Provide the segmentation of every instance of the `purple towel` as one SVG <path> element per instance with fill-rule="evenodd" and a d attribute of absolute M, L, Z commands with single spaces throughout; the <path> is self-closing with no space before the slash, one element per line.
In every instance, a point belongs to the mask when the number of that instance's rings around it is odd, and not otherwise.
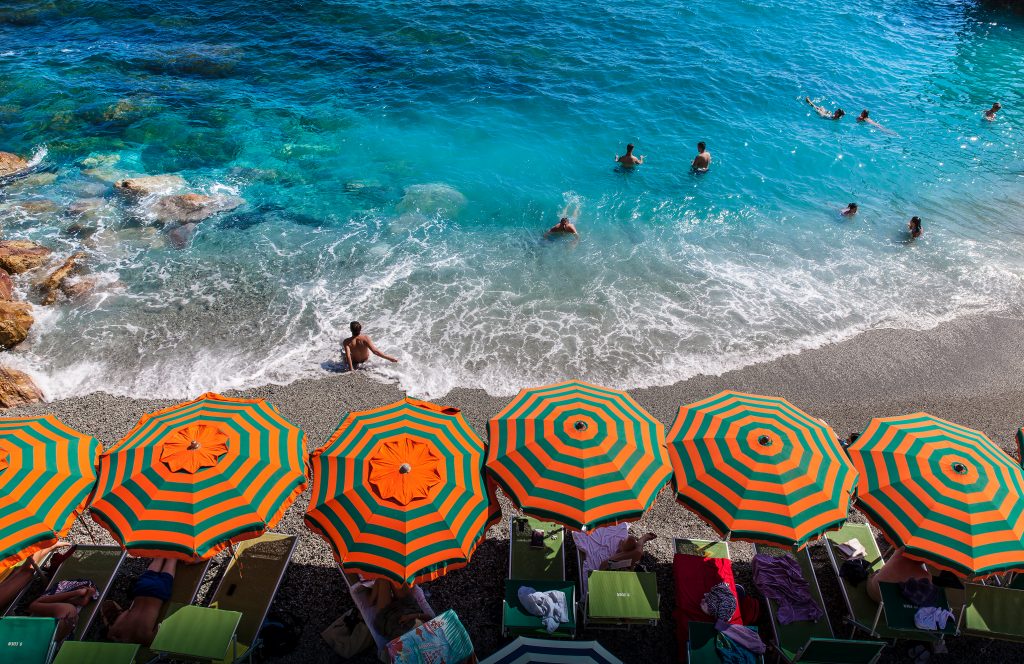
<path fill-rule="evenodd" d="M 811 595 L 808 584 L 796 559 L 790 553 L 779 557 L 762 554 L 756 554 L 753 559 L 753 577 L 755 585 L 766 598 L 776 601 L 778 605 L 778 623 L 785 625 L 799 621 L 818 621 L 823 615 L 823 611 Z"/>

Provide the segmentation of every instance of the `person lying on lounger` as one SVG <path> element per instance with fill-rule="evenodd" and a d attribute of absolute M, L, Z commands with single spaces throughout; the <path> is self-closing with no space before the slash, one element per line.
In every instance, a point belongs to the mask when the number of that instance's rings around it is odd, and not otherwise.
<path fill-rule="evenodd" d="M 402 635 L 419 624 L 428 621 L 432 617 L 422 611 L 413 592 L 414 585 L 395 587 L 391 582 L 384 579 L 377 579 L 368 590 L 370 603 L 376 610 L 376 616 L 374 620 L 374 629 L 389 641 Z"/>
<path fill-rule="evenodd" d="M 133 599 L 131 604 L 127 610 L 121 608 L 116 602 L 109 600 L 104 602 L 101 607 L 101 613 L 108 630 L 107 635 L 110 640 L 125 643 L 133 643 L 148 647 L 155 637 L 162 607 L 170 599 L 177 562 L 175 559 L 155 558 L 144 573 L 136 580 L 131 592 Z"/>
<path fill-rule="evenodd" d="M 34 569 L 41 569 L 44 574 L 51 575 L 59 567 L 61 563 L 73 554 L 75 547 L 68 542 L 61 540 L 50 546 L 33 553 L 29 558 L 0 583 L 0 615 L 9 608 L 11 604 L 32 581 L 34 574 Z M 64 547 L 68 547 L 66 551 L 55 553 L 50 557 L 46 569 L 40 568 L 43 562 L 51 552 Z"/>
<path fill-rule="evenodd" d="M 873 573 L 867 580 L 867 591 L 870 597 L 876 602 L 881 602 L 881 596 L 879 582 L 902 583 L 912 579 L 919 579 L 932 580 L 932 575 L 926 566 L 922 563 L 905 556 L 904 548 L 900 546 L 877 572 Z"/>
<path fill-rule="evenodd" d="M 628 536 L 619 546 L 617 552 L 601 564 L 600 569 L 607 570 L 611 568 L 614 563 L 620 563 L 624 561 L 629 561 L 628 568 L 632 569 L 636 567 L 642 557 L 645 544 L 657 537 L 654 533 L 648 533 L 638 539 L 632 535 Z M 621 570 L 621 566 L 615 566 Z"/>

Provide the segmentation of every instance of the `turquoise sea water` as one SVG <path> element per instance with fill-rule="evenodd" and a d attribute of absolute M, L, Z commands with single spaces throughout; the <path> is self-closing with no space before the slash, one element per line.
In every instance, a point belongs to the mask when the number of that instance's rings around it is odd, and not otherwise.
<path fill-rule="evenodd" d="M 922 328 L 973 311 L 1021 311 L 1024 264 L 1024 153 L 1024 20 L 965 1 L 913 0 L 711 0 L 623 2 L 360 2 L 13 1 L 0 6 L 0 149 L 41 157 L 37 172 L 0 189 L 2 235 L 37 239 L 65 254 L 82 249 L 103 285 L 95 296 L 42 309 L 28 344 L 4 359 L 33 373 L 53 398 L 104 390 L 119 394 L 178 397 L 323 374 L 352 318 L 403 362 L 372 369 L 422 396 L 439 396 L 454 386 L 481 387 L 495 393 L 571 377 L 625 387 L 668 384 L 698 373 L 713 373 L 884 327 Z M 129 175 L 179 173 L 192 191 L 244 197 L 245 206 L 203 222 L 187 248 L 175 248 L 149 220 L 146 204 L 127 205 L 112 193 L 110 182 Z M 580 205 L 580 242 L 540 239 L 568 202 Z M 631 140 L 649 161 L 634 173 L 616 172 L 611 159 Z M 687 172 L 698 140 L 706 140 L 715 162 L 706 176 Z M 824 121 L 802 102 L 805 95 L 850 114 L 841 122 Z M 924 217 L 925 237 L 906 244 L 905 223 L 914 214 Z M 997 99 L 1005 108 L 995 123 L 982 122 L 980 113 Z M 862 107 L 892 133 L 853 122 Z M 861 204 L 860 216 L 843 221 L 836 211 L 850 200 Z"/>

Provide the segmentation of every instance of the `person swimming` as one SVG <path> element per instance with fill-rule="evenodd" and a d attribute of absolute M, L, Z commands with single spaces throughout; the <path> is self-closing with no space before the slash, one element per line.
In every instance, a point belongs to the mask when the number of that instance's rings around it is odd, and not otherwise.
<path fill-rule="evenodd" d="M 805 97 L 806 103 L 810 105 L 821 117 L 834 120 L 839 120 L 845 115 L 845 111 L 841 108 L 838 108 L 833 112 L 828 111 L 825 107 L 814 104 L 809 97 Z"/>
<path fill-rule="evenodd" d="M 851 217 L 856 215 L 858 211 L 858 204 L 854 202 L 851 202 L 840 212 L 841 216 L 847 217 Z"/>
<path fill-rule="evenodd" d="M 919 216 L 913 216 L 908 225 L 908 231 L 912 239 L 915 239 L 923 235 L 922 221 Z"/>
<path fill-rule="evenodd" d="M 578 203 L 571 215 L 568 213 L 569 205 L 567 204 L 560 213 L 560 219 L 557 224 L 546 231 L 545 237 L 549 237 L 553 235 L 573 235 L 578 237 L 578 232 L 575 224 L 580 212 L 580 208 Z"/>
<path fill-rule="evenodd" d="M 996 119 L 996 115 L 1001 108 L 1001 104 L 998 102 L 994 102 L 992 107 L 984 112 L 984 120 L 992 121 Z"/>
<path fill-rule="evenodd" d="M 865 108 L 858 117 L 857 120 L 858 123 L 862 122 L 876 127 L 880 129 L 884 129 L 884 127 L 869 117 L 869 111 Z"/>
<path fill-rule="evenodd" d="M 631 143 L 626 145 L 626 152 L 623 156 L 616 155 L 615 161 L 623 167 L 629 169 L 631 169 L 638 165 L 644 164 L 644 156 L 642 155 L 638 157 L 633 154 L 635 146 Z"/>
<path fill-rule="evenodd" d="M 695 172 L 704 172 L 708 171 L 712 158 L 711 154 L 707 151 L 705 142 L 702 141 L 697 144 L 698 153 L 693 160 L 691 166 L 691 170 Z"/>

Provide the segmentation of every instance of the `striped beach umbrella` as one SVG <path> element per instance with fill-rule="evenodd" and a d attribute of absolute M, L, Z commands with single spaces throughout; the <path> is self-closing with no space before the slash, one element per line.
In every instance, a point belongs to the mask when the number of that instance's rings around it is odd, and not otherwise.
<path fill-rule="evenodd" d="M 581 530 L 638 518 L 651 506 L 670 475 L 663 426 L 626 393 L 575 381 L 521 390 L 513 401 L 490 420 L 487 469 L 509 498 L 528 515 Z"/>
<path fill-rule="evenodd" d="M 153 557 L 170 557 L 184 560 L 210 558 L 232 543 L 256 537 L 273 527 L 308 483 L 302 431 L 283 418 L 275 407 L 260 399 L 238 399 L 207 392 L 197 399 L 145 415 L 127 436 L 101 455 L 99 478 L 90 510 L 93 519 L 107 530 L 131 555 Z"/>
<path fill-rule="evenodd" d="M 41 417 L 0 418 L 0 571 L 16 565 L 36 552 L 54 544 L 68 533 L 75 519 L 84 509 L 95 482 L 100 446 L 96 439 L 67 427 L 50 414 Z"/>
<path fill-rule="evenodd" d="M 596 641 L 561 641 L 532 638 L 520 636 L 503 648 L 481 662 L 481 664 L 622 664 L 621 660 L 615 657 Z"/>
<path fill-rule="evenodd" d="M 467 564 L 488 526 L 497 521 L 500 512 L 486 490 L 482 472 L 485 447 L 456 409 L 409 398 L 386 406 L 347 414 L 326 444 L 311 453 L 313 484 L 311 501 L 305 517 L 305 524 L 329 543 L 336 559 L 345 571 L 390 579 L 397 583 L 426 582 Z"/>
<path fill-rule="evenodd" d="M 784 399 L 726 391 L 681 408 L 668 436 L 677 500 L 701 517 L 721 535 L 732 538 L 798 548 L 829 530 L 837 528 L 846 520 L 858 475 L 842 450 L 832 429 L 794 406 Z"/>
<path fill-rule="evenodd" d="M 875 419 L 847 451 L 863 477 L 857 505 L 894 546 L 904 546 L 908 555 L 965 577 L 979 577 L 1006 571 L 1024 569 L 1024 472 L 1016 461 L 982 433 L 923 413 Z"/>

